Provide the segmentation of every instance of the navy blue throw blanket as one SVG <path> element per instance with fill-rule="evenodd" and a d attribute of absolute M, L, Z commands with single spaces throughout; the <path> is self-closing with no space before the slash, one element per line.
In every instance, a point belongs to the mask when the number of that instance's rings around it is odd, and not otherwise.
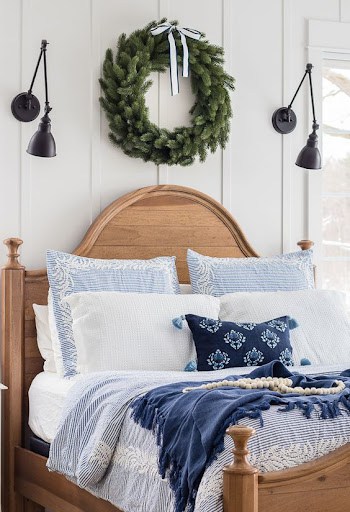
<path fill-rule="evenodd" d="M 317 409 L 322 419 L 333 418 L 342 413 L 340 407 L 350 412 L 350 369 L 338 375 L 309 377 L 291 372 L 279 361 L 272 362 L 257 368 L 249 374 L 249 378 L 274 377 L 289 377 L 293 382 L 293 386 L 308 387 L 333 387 L 335 379 L 345 381 L 346 387 L 341 393 L 332 395 L 314 395 L 282 394 L 270 391 L 265 388 L 250 390 L 226 386 L 210 390 L 196 390 L 185 393 L 181 391 L 188 386 L 199 386 L 210 381 L 176 383 L 155 388 L 132 403 L 134 421 L 143 427 L 156 433 L 159 450 L 159 470 L 162 478 L 168 477 L 172 489 L 175 495 L 175 512 L 183 512 L 188 504 L 189 511 L 193 511 L 197 490 L 204 471 L 224 448 L 224 438 L 226 427 L 237 423 L 242 417 L 258 418 L 263 426 L 262 411 L 269 409 L 271 405 L 281 405 L 280 411 L 289 411 L 298 407 L 308 419 L 313 410 Z M 228 376 L 224 380 L 237 380 L 243 376 Z"/>

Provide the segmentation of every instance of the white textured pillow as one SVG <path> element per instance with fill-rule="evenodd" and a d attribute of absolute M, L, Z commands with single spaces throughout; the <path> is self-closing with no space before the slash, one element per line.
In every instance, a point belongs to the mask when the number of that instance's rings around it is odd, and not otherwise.
<path fill-rule="evenodd" d="M 44 371 L 56 373 L 57 371 L 54 357 L 54 353 L 52 345 L 51 333 L 49 323 L 49 317 L 48 306 L 42 305 L 33 304 L 37 334 L 37 342 L 40 353 L 45 362 L 44 363 Z"/>
<path fill-rule="evenodd" d="M 291 341 L 295 364 L 299 364 L 302 358 L 308 358 L 312 364 L 332 364 L 350 362 L 350 324 L 345 311 L 345 293 L 328 290 L 300 290 L 302 291 L 253 292 L 249 293 L 241 292 L 226 295 L 221 297 L 220 318 L 224 320 L 238 322 L 254 322 L 259 323 L 272 318 L 288 315 L 297 320 L 299 327 L 291 331 Z"/>
<path fill-rule="evenodd" d="M 70 305 L 73 322 L 73 332 L 77 353 L 77 371 L 83 373 L 110 370 L 165 370 L 182 371 L 189 361 L 195 358 L 195 349 L 190 330 L 187 326 L 181 331 L 175 329 L 172 323 L 173 318 L 189 313 L 217 319 L 220 305 L 219 299 L 209 296 L 195 295 L 144 294 L 109 292 L 82 292 L 73 294 L 63 299 Z"/>

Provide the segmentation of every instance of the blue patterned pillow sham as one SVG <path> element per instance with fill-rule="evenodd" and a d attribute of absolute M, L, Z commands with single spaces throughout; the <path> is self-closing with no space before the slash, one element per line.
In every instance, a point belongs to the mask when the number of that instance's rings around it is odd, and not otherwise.
<path fill-rule="evenodd" d="M 257 291 L 290 291 L 314 288 L 314 281 L 312 257 L 312 250 L 299 251 L 269 258 L 220 258 L 204 256 L 188 248 L 187 260 L 193 293 L 206 294 L 217 296 L 240 291 L 250 292 Z"/>
<path fill-rule="evenodd" d="M 292 350 L 289 333 L 290 329 L 298 325 L 293 321 L 289 324 L 290 320 L 287 316 L 274 319 L 270 321 L 258 324 L 252 323 L 237 323 L 211 319 L 191 314 L 185 316 L 189 327 L 192 333 L 197 353 L 197 371 L 207 371 L 223 369 L 231 367 L 259 366 L 274 360 L 279 360 L 287 366 L 293 366 Z"/>
<path fill-rule="evenodd" d="M 175 262 L 176 257 L 162 257 L 146 260 L 115 260 L 87 258 L 57 251 L 49 250 L 47 254 L 47 266 L 48 278 L 50 286 L 49 313 L 50 328 L 52 332 L 53 345 L 58 372 L 65 377 L 70 377 L 76 374 L 77 355 L 72 330 L 72 320 L 68 303 L 61 300 L 73 293 L 85 291 L 107 291 L 176 294 L 180 292 Z"/>

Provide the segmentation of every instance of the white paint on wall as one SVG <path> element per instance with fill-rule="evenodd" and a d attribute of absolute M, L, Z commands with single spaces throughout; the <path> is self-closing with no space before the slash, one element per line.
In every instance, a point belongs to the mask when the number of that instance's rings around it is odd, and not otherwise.
<path fill-rule="evenodd" d="M 307 233 L 307 172 L 295 167 L 293 162 L 305 141 L 310 128 L 307 123 L 308 91 L 306 86 L 295 102 L 299 126 L 282 146 L 282 137 L 273 130 L 270 119 L 274 109 L 289 101 L 303 73 L 306 61 L 307 19 L 346 21 L 350 19 L 349 0 L 176 0 L 74 0 L 13 0 L 3 3 L 0 24 L 0 60 L 2 64 L 0 87 L 0 238 L 19 235 L 24 240 L 22 261 L 30 268 L 44 265 L 46 247 L 72 251 L 93 219 L 110 201 L 136 188 L 159 183 L 172 183 L 194 187 L 223 202 L 237 219 L 256 250 L 266 255 L 294 249 L 296 241 L 313 233 Z M 204 31 L 211 42 L 225 45 L 227 68 L 236 78 L 236 90 L 232 95 L 234 113 L 230 142 L 225 152 L 218 151 L 203 164 L 197 163 L 188 168 L 160 166 L 130 158 L 109 143 L 107 124 L 98 102 L 101 66 L 106 48 L 115 46 L 119 33 L 132 31 L 161 16 L 178 19 L 181 24 Z M 42 38 L 47 38 L 50 43 L 48 50 L 49 93 L 52 106 L 52 128 L 57 144 L 57 157 L 52 159 L 34 158 L 24 151 L 38 123 L 21 124 L 12 117 L 10 107 L 12 98 L 30 85 Z M 192 100 L 188 83 L 182 83 L 179 97 L 171 98 L 167 74 L 155 78 L 147 99 L 152 119 L 168 127 L 188 122 L 187 112 Z M 44 98 L 42 68 L 38 75 L 34 90 L 40 99 Z M 3 251 L 0 260 L 6 260 Z"/>
<path fill-rule="evenodd" d="M 290 40 L 290 44 L 285 46 L 284 57 L 284 68 L 286 73 L 288 69 L 288 82 L 285 87 L 286 91 L 285 102 L 290 101 L 305 71 L 305 65 L 308 60 L 308 19 L 339 21 L 340 0 L 284 0 L 285 6 L 288 10 L 289 20 L 285 27 L 285 41 Z M 313 238 L 317 235 L 309 231 L 308 226 L 308 177 L 310 172 L 318 172 L 300 169 L 294 165 L 295 160 L 302 147 L 306 144 L 307 136 L 311 132 L 310 113 L 311 109 L 309 88 L 306 82 L 292 106 L 298 117 L 298 125 L 294 132 L 288 136 L 290 140 L 290 190 L 285 190 L 285 200 L 289 202 L 291 212 L 289 226 L 284 227 L 289 230 L 286 234 L 291 244 L 302 238 Z M 318 87 L 318 83 L 314 83 L 314 88 Z"/>
<path fill-rule="evenodd" d="M 72 251 L 95 216 L 112 200 L 136 188 L 159 183 L 172 183 L 194 187 L 211 195 L 229 208 L 258 252 L 266 255 L 294 249 L 297 240 L 314 234 L 308 231 L 308 172 L 295 167 L 294 161 L 310 130 L 308 90 L 305 86 L 294 103 L 299 127 L 283 141 L 270 125 L 271 113 L 278 107 L 289 102 L 302 76 L 307 59 L 307 23 L 309 19 L 350 22 L 350 0 L 143 0 L 2 0 L 0 22 L 0 240 L 10 236 L 23 237 L 22 260 L 29 269 L 44 266 L 46 248 Z M 230 142 L 226 151 L 210 155 L 204 164 L 197 163 L 189 168 L 160 166 L 127 157 L 109 143 L 107 125 L 98 103 L 101 67 L 106 47 L 114 47 L 119 33 L 132 31 L 161 16 L 178 19 L 181 24 L 204 31 L 211 42 L 224 45 L 226 54 L 226 68 L 236 77 L 236 90 L 232 96 L 234 112 Z M 57 144 L 58 156 L 52 160 L 30 157 L 24 150 L 38 123 L 21 124 L 12 117 L 10 103 L 15 94 L 28 89 L 43 37 L 51 43 L 48 49 L 49 92 L 52 106 L 52 128 Z M 188 84 L 181 82 L 181 94 L 175 98 L 170 97 L 168 76 L 156 78 L 147 98 L 151 117 L 163 127 L 188 122 L 187 111 L 191 102 Z M 41 68 L 33 91 L 43 101 L 44 96 L 43 77 Z M 0 262 L 5 262 L 5 251 L 0 251 Z"/>

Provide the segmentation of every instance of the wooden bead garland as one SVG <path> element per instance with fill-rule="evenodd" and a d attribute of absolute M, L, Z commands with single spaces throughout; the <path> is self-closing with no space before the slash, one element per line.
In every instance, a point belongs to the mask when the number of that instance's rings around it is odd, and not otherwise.
<path fill-rule="evenodd" d="M 345 389 L 345 385 L 343 381 L 334 380 L 336 386 L 328 388 L 317 388 L 313 387 L 309 388 L 296 387 L 292 387 L 293 381 L 288 378 L 266 377 L 252 379 L 250 378 L 244 378 L 234 381 L 228 380 L 224 380 L 217 382 L 207 383 L 197 387 L 188 387 L 183 389 L 183 394 L 194 390 L 205 389 L 207 390 L 216 389 L 220 387 L 232 387 L 244 389 L 261 389 L 265 388 L 271 391 L 278 392 L 282 394 L 291 393 L 296 393 L 302 395 L 322 395 L 335 394 L 339 393 Z"/>

